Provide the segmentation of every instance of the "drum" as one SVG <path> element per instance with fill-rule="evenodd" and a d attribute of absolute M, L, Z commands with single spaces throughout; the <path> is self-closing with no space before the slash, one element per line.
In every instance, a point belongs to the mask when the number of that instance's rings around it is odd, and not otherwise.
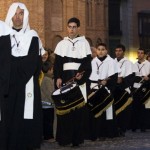
<path fill-rule="evenodd" d="M 112 96 L 105 87 L 101 87 L 98 89 L 93 89 L 91 90 L 89 96 L 88 94 L 88 98 L 87 105 L 89 109 L 93 114 L 95 118 L 97 118 L 103 114 L 103 112 L 105 112 L 107 108 L 109 108 L 113 103 L 113 98 Z"/>
<path fill-rule="evenodd" d="M 55 90 L 52 94 L 52 98 L 53 98 L 56 109 L 56 114 L 59 115 L 64 115 L 71 112 L 71 111 L 75 111 L 73 110 L 78 109 L 84 106 L 85 104 L 85 102 L 82 94 L 78 85 L 76 84 L 78 83 L 73 82 L 71 83 L 70 83 L 64 86 L 59 89 Z"/>
<path fill-rule="evenodd" d="M 144 82 L 140 87 L 141 88 L 137 88 L 133 93 L 133 96 L 135 99 L 139 99 L 140 103 L 145 104 L 149 98 L 150 96 L 150 82 L 148 81 Z"/>
<path fill-rule="evenodd" d="M 114 102 L 115 107 L 115 111 L 116 115 L 117 115 L 127 108 L 132 102 L 133 101 L 129 93 L 126 91 L 122 89 L 116 88 L 115 92 L 114 93 L 114 98 L 115 104 Z"/>

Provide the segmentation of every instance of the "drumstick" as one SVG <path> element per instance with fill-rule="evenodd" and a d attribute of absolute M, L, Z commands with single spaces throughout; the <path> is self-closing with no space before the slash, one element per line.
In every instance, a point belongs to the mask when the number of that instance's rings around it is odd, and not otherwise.
<path fill-rule="evenodd" d="M 70 79 L 65 83 L 67 83 L 74 80 L 76 77 L 74 75 L 74 77 Z M 79 73 L 79 75 L 81 75 L 86 71 L 81 71 L 83 72 Z"/>

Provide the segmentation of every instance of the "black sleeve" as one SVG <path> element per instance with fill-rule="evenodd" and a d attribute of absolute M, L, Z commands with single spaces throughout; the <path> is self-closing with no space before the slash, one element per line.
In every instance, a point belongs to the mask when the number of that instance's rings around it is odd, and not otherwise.
<path fill-rule="evenodd" d="M 123 89 L 125 89 L 129 87 L 132 87 L 134 82 L 135 77 L 135 73 L 134 73 L 132 74 L 131 74 L 127 76 L 124 78 L 123 79 L 122 83 L 118 85 Z"/>
<path fill-rule="evenodd" d="M 113 75 L 109 77 L 109 78 L 106 85 L 108 88 L 108 90 L 109 88 L 112 93 L 113 93 L 116 87 L 117 83 L 118 73 L 117 73 Z"/>
<path fill-rule="evenodd" d="M 63 57 L 62 57 L 58 55 L 55 56 L 54 67 L 54 78 L 56 81 L 59 77 L 60 78 L 62 79 L 63 69 Z"/>
<path fill-rule="evenodd" d="M 0 78 L 0 91 L 3 91 L 6 96 L 8 94 L 9 86 L 10 73 L 11 61 L 11 46 L 10 35 L 6 35 L 8 36 L 1 36 L 0 39 L 0 71 L 1 69 Z"/>
<path fill-rule="evenodd" d="M 78 81 L 79 86 L 80 85 L 86 82 L 88 79 L 90 75 L 92 70 L 91 66 L 91 62 L 92 58 L 91 60 L 91 55 L 86 55 L 88 56 L 84 58 L 78 70 L 79 74 L 80 73 L 84 71 L 84 73 L 82 79 Z"/>
<path fill-rule="evenodd" d="M 12 59 L 16 59 L 18 64 L 18 75 L 20 79 L 24 79 L 21 81 L 19 82 L 24 82 L 24 84 L 26 84 L 32 76 L 36 73 L 37 73 L 37 67 L 38 69 L 41 65 L 41 56 L 39 56 L 39 42 L 37 37 L 33 37 L 31 43 L 28 54 L 27 56 L 19 57 L 20 58 L 15 57 Z"/>

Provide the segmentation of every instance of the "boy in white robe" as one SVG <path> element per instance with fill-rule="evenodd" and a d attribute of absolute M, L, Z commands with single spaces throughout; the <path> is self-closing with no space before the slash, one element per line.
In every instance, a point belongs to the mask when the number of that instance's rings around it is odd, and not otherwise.
<path fill-rule="evenodd" d="M 107 47 L 105 43 L 100 43 L 97 47 L 97 57 L 94 58 L 91 63 L 92 67 L 92 72 L 89 78 L 91 83 L 90 89 L 91 87 L 91 89 L 97 84 L 104 86 L 104 87 L 108 92 L 108 96 L 110 92 L 111 93 L 113 97 L 113 92 L 115 88 L 117 80 L 117 77 L 119 69 L 116 63 L 108 54 L 108 52 Z M 98 138 L 112 138 L 118 136 L 118 131 L 116 121 L 116 117 L 114 112 L 113 103 L 108 107 L 104 108 L 104 113 L 103 111 L 102 115 L 97 118 L 92 117 L 90 122 L 91 124 L 91 140 L 95 140 Z M 95 101 L 97 100 L 99 99 L 95 99 Z"/>

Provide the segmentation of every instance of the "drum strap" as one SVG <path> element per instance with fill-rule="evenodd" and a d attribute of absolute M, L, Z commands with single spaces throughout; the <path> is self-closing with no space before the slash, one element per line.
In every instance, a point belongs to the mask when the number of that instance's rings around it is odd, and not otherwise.
<path fill-rule="evenodd" d="M 106 111 L 106 120 L 112 120 L 113 118 L 113 106 L 111 105 Z"/>
<path fill-rule="evenodd" d="M 87 102 L 87 94 L 86 87 L 86 83 L 83 84 L 79 86 L 79 87 L 84 98 L 86 104 Z"/>

